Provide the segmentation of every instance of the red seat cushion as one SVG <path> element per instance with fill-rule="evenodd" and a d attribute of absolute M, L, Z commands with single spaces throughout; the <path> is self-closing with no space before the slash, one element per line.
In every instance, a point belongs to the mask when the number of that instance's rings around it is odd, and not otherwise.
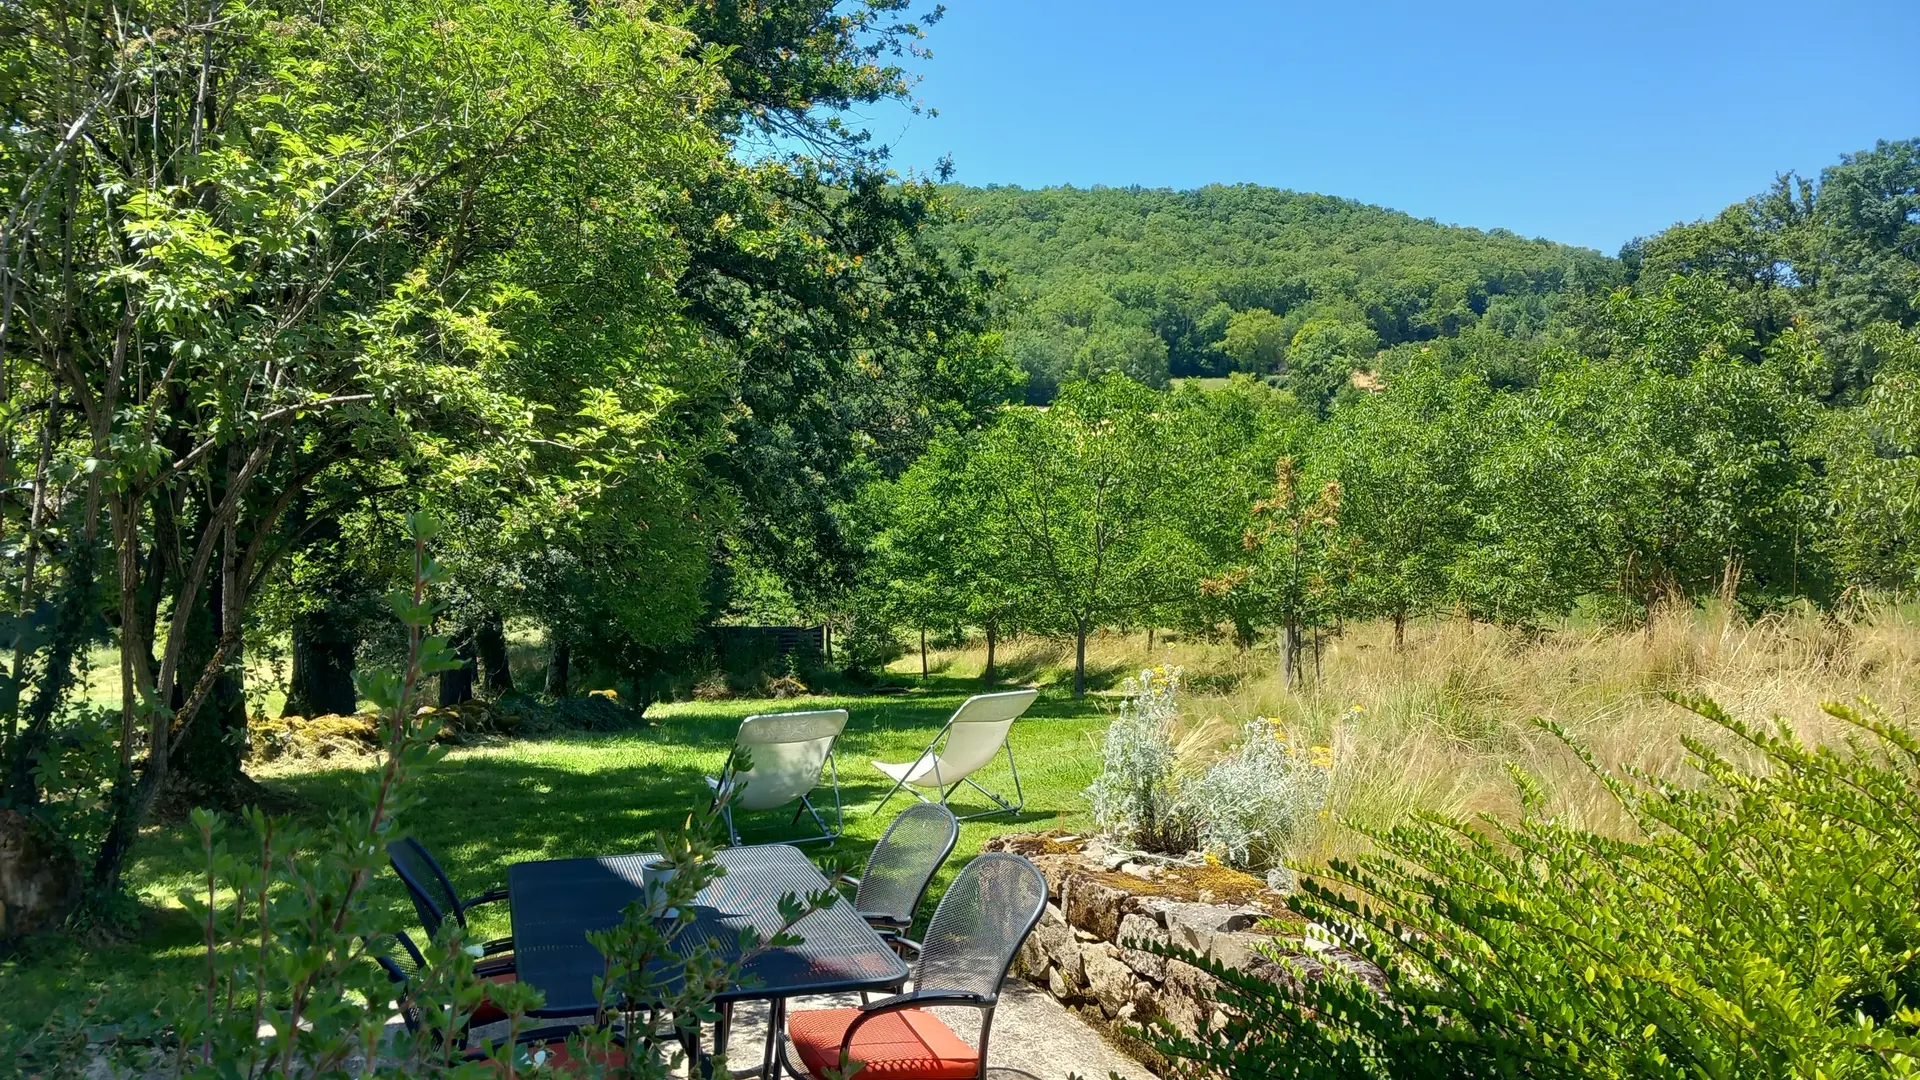
<path fill-rule="evenodd" d="M 507 1014 L 489 1000 L 482 1000 L 467 1023 L 472 1026 L 481 1026 L 507 1019 Z M 517 982 L 517 974 L 510 970 L 504 972 L 483 976 L 481 982 L 495 984 Z"/>
<path fill-rule="evenodd" d="M 851 1060 L 865 1064 L 859 1076 L 906 1078 L 917 1080 L 971 1080 L 979 1074 L 979 1054 L 934 1016 L 921 1010 L 909 1009 L 877 1015 L 859 1028 L 850 1051 Z M 787 1030 L 808 1072 L 817 1080 L 830 1068 L 839 1069 L 841 1046 L 847 1031 L 861 1010 L 852 1008 L 795 1011 L 789 1019 Z"/>

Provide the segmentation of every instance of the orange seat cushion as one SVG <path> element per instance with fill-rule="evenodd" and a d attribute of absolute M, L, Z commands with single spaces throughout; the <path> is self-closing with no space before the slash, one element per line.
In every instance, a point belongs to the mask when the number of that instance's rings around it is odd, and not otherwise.
<path fill-rule="evenodd" d="M 877 1015 L 859 1028 L 849 1052 L 852 1061 L 865 1064 L 859 1076 L 906 1078 L 917 1080 L 971 1080 L 979 1074 L 979 1053 L 931 1014 L 914 1008 Z M 789 1019 L 787 1030 L 809 1074 L 819 1080 L 827 1069 L 840 1067 L 841 1046 L 849 1027 L 861 1012 L 853 1008 L 796 1011 Z"/>

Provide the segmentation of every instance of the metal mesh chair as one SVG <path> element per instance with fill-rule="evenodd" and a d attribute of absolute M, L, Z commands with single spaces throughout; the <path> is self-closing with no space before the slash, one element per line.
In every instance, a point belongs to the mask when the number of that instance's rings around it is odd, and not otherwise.
<path fill-rule="evenodd" d="M 1016 953 L 1042 917 L 1049 892 L 1041 872 L 1025 858 L 1005 852 L 981 855 L 964 867 L 937 906 L 913 969 L 913 990 L 854 1008 L 797 1011 L 787 1023 L 787 1032 L 811 1078 L 821 1080 L 825 1069 L 838 1068 L 843 1060 L 863 1063 L 871 1075 L 897 1080 L 985 1080 L 989 1035 L 1000 987 Z M 970 1047 L 926 1009 L 935 1007 L 969 1007 L 982 1011 L 978 1046 Z M 793 1072 L 782 1047 L 782 1065 Z"/>
<path fill-rule="evenodd" d="M 421 1030 L 421 1014 L 411 992 L 413 980 L 425 966 L 424 958 L 412 939 L 405 932 L 397 932 L 390 938 L 370 938 L 366 940 L 368 953 L 383 970 L 395 987 L 393 1000 L 389 1003 L 396 1008 L 406 1027 L 411 1033 Z"/>
<path fill-rule="evenodd" d="M 439 864 L 415 838 L 408 836 L 389 843 L 387 849 L 391 866 L 406 887 L 428 939 L 437 938 L 445 921 L 452 918 L 464 930 L 468 929 L 467 912 L 480 905 L 507 900 L 508 894 L 504 888 L 491 890 L 469 900 L 462 900 Z M 511 957 L 496 956 L 513 949 L 512 937 L 481 942 L 484 955 L 497 958 L 475 965 L 482 975 L 512 969 Z"/>
<path fill-rule="evenodd" d="M 422 1013 L 413 993 L 414 981 L 427 963 L 412 938 L 404 932 L 397 932 L 390 938 L 367 939 L 368 953 L 384 971 L 395 988 L 391 1004 L 395 1007 L 408 1031 L 416 1033 L 422 1029 Z M 545 1026 L 521 1032 L 516 1038 L 516 1046 L 547 1050 L 553 1065 L 568 1064 L 564 1039 L 579 1029 L 578 1023 Z M 479 1060 L 479 1051 L 466 1051 L 468 1030 L 508 1019 L 506 1014 L 490 1002 L 483 1002 L 467 1020 L 459 1034 L 460 1046 L 467 1060 Z M 616 1035 L 616 1056 L 607 1064 L 618 1065 L 623 1061 L 624 1039 Z M 512 979 L 510 974 L 489 980 Z"/>
<path fill-rule="evenodd" d="M 959 823 L 950 810 L 941 805 L 928 803 L 911 806 L 896 817 L 873 850 L 859 879 L 853 906 L 863 918 L 892 941 L 917 948 L 917 944 L 898 937 L 909 929 L 934 875 L 955 848 L 959 833 Z"/>

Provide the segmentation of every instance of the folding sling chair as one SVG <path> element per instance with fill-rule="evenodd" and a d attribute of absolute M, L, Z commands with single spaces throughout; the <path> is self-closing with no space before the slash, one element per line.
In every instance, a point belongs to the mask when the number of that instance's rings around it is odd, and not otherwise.
<path fill-rule="evenodd" d="M 1024 797 L 1009 739 L 1011 723 L 1028 709 L 1039 693 L 1031 689 L 972 696 L 960 706 L 921 756 L 913 762 L 899 764 L 875 761 L 875 767 L 897 782 L 873 812 L 878 813 L 903 787 L 921 800 L 945 805 L 961 784 L 968 784 L 998 805 L 998 809 L 960 817 L 960 821 L 1003 813 L 1016 813 L 1024 807 Z M 1015 794 L 1013 802 L 981 786 L 970 777 L 1004 751 L 1012 772 Z M 939 794 L 937 799 L 929 799 L 920 789 L 931 789 Z"/>
<path fill-rule="evenodd" d="M 797 823 L 802 813 L 811 815 L 821 834 L 788 842 L 797 843 L 835 839 L 843 828 L 843 815 L 833 746 L 849 719 L 846 709 L 748 716 L 741 724 L 736 742 L 719 776 L 706 778 L 716 803 L 720 803 L 732 845 L 741 844 L 734 820 L 734 811 L 770 810 L 798 802 L 792 821 Z M 830 828 L 808 797 L 821 780 L 824 771 L 831 781 L 834 801 L 835 822 Z M 741 752 L 745 751 L 748 768 L 740 767 Z"/>

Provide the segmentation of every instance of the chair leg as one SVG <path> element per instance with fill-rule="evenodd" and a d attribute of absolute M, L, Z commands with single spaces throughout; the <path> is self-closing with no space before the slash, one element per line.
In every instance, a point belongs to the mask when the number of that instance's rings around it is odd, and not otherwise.
<path fill-rule="evenodd" d="M 897 782 L 894 786 L 870 814 L 877 815 L 898 792 L 907 785 L 904 779 Z"/>
<path fill-rule="evenodd" d="M 994 1013 L 994 1008 L 987 1008 L 982 1014 L 978 1044 L 978 1080 L 986 1080 L 987 1070 L 989 1039 Z"/>
<path fill-rule="evenodd" d="M 723 807 L 723 817 L 729 838 L 730 845 L 736 847 L 741 846 L 741 840 L 736 828 L 732 811 L 731 805 Z"/>
<path fill-rule="evenodd" d="M 795 845 L 823 841 L 831 842 L 838 838 L 840 831 L 830 829 L 805 795 L 800 798 L 801 809 L 796 811 L 795 822 L 797 822 L 801 813 L 810 814 L 820 831 L 820 835 L 801 838 L 783 842 Z"/>
<path fill-rule="evenodd" d="M 1004 813 L 1018 813 L 1024 809 L 1024 793 L 1010 744 L 1005 747 L 1015 787 L 1015 798 L 1011 803 L 1004 797 L 983 787 L 969 777 L 964 779 L 959 783 L 969 785 L 996 804 L 999 809 L 958 817 L 960 821 L 972 820 Z M 961 785 L 956 783 L 954 791 Z"/>

